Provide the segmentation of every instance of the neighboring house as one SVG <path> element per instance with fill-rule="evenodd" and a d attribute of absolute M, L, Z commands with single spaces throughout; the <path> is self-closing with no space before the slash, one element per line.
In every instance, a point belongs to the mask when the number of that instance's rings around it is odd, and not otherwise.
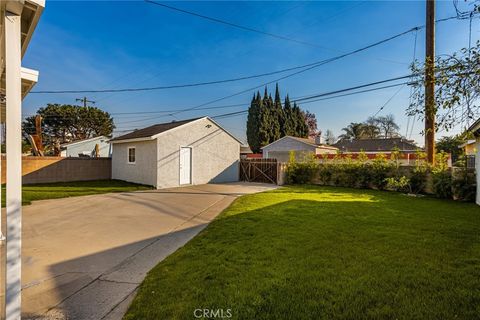
<path fill-rule="evenodd" d="M 99 136 L 93 138 L 82 140 L 77 141 L 61 145 L 60 148 L 62 157 L 100 157 L 111 157 L 111 146 L 109 142 L 109 138 L 105 136 Z M 98 145 L 99 155 L 96 154 L 96 146 Z"/>
<path fill-rule="evenodd" d="M 353 159 L 356 159 L 361 152 L 365 153 L 369 159 L 373 159 L 378 155 L 384 155 L 388 158 L 390 158 L 393 151 L 397 151 L 400 152 L 400 156 L 399 161 L 400 165 L 413 165 L 417 159 L 416 152 L 421 149 L 411 140 L 399 137 L 400 138 L 388 138 L 360 139 L 343 139 L 332 145 L 337 147 L 342 154 L 341 157 L 349 156 Z M 451 164 L 451 159 L 449 159 L 449 167 Z"/>
<path fill-rule="evenodd" d="M 361 152 L 370 153 L 389 153 L 395 150 L 397 150 L 403 153 L 414 153 L 420 148 L 415 145 L 413 141 L 402 138 L 392 138 L 384 139 L 380 138 L 378 139 L 353 139 L 351 140 L 347 139 L 341 140 L 336 143 L 332 145 L 338 148 L 340 152 L 353 153 L 357 153 Z"/>
<path fill-rule="evenodd" d="M 157 188 L 175 187 L 182 185 L 238 181 L 239 177 L 240 141 L 214 121 L 207 117 L 158 124 L 111 139 L 112 149 L 112 178 L 153 186 Z"/>
<path fill-rule="evenodd" d="M 476 152 L 476 140 L 472 139 L 471 140 L 467 140 L 466 142 L 459 146 L 459 148 L 464 149 L 464 154 L 468 156 L 472 155 L 474 156 Z"/>
<path fill-rule="evenodd" d="M 248 158 L 249 155 L 253 154 L 253 153 L 249 146 L 245 146 L 244 145 L 240 146 L 240 158 L 243 159 Z"/>
<path fill-rule="evenodd" d="M 464 150 L 466 165 L 469 168 L 475 168 L 475 160 L 476 156 L 475 155 L 477 151 L 478 147 L 476 145 L 476 140 L 472 139 L 471 140 L 467 140 L 466 142 L 459 146 L 459 148 L 464 149 Z"/>
<path fill-rule="evenodd" d="M 469 131 L 474 135 L 475 139 L 475 148 L 476 152 L 475 157 L 475 161 L 476 181 L 477 189 L 476 202 L 479 206 L 480 204 L 480 151 L 480 119 L 479 119 L 469 127 L 468 130 Z"/>
<path fill-rule="evenodd" d="M 263 158 L 274 158 L 281 162 L 289 162 L 290 152 L 293 151 L 298 160 L 302 160 L 308 154 L 320 155 L 325 154 L 335 154 L 339 150 L 335 147 L 320 143 L 320 136 L 317 136 L 315 140 L 311 139 L 294 137 L 292 136 L 285 136 L 267 145 L 262 148 Z"/>

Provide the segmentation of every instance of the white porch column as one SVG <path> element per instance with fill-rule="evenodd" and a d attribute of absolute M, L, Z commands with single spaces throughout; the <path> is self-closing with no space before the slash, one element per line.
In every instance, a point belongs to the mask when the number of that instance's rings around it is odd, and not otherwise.
<path fill-rule="evenodd" d="M 6 72 L 6 159 L 7 163 L 6 176 L 6 254 L 6 320 L 20 320 L 21 316 L 21 238 L 22 222 L 21 201 L 22 197 L 21 192 L 22 181 L 21 168 L 22 164 L 21 135 L 21 22 L 20 16 L 7 12 L 5 16 L 5 40 L 6 46 L 5 50 Z"/>

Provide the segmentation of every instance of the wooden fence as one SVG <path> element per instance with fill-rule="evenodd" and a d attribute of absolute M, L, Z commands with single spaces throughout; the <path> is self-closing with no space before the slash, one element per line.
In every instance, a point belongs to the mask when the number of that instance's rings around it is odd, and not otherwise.
<path fill-rule="evenodd" d="M 111 179 L 111 158 L 86 158 L 64 157 L 36 157 L 26 156 L 22 158 L 22 184 L 28 184 L 62 182 L 76 181 L 97 180 L 106 180 Z M 1 170 L 2 168 L 1 184 L 5 183 L 6 167 L 8 164 L 4 156 L 2 156 Z"/>
<path fill-rule="evenodd" d="M 240 164 L 240 180 L 250 182 L 257 182 L 270 183 L 277 184 L 278 170 L 278 164 L 276 159 L 241 159 Z"/>

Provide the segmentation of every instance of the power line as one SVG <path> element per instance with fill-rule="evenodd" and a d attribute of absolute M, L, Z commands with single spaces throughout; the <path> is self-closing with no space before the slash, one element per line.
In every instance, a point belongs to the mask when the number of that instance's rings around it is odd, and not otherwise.
<path fill-rule="evenodd" d="M 388 103 L 390 103 L 397 94 L 404 88 L 405 84 L 404 84 L 384 103 L 374 115 L 373 117 L 375 117 L 386 107 Z"/>
<path fill-rule="evenodd" d="M 364 88 L 370 86 L 376 85 L 380 83 L 385 83 L 391 81 L 398 81 L 396 80 L 406 78 L 404 77 L 397 77 L 390 79 L 384 80 L 362 85 L 344 89 L 327 92 L 315 95 L 309 96 L 309 98 L 302 98 L 302 104 L 306 104 L 324 100 L 332 99 L 341 97 L 363 93 L 375 91 L 390 88 L 408 84 L 411 82 L 405 82 L 374 88 L 348 93 L 337 95 L 340 93 L 358 89 L 359 88 Z M 235 115 L 248 112 L 248 109 L 240 111 L 230 113 L 220 116 L 227 116 L 231 114 Z M 144 121 L 162 118 L 166 115 L 162 115 L 157 117 L 141 120 Z M 141 122 L 136 120 L 131 121 L 127 121 L 122 123 L 123 124 L 137 122 Z M 314 97 L 322 97 L 322 98 L 311 100 Z M 332 98 L 327 96 L 336 94 Z M 300 101 L 298 100 L 292 99 L 292 101 Z M 243 105 L 248 106 L 247 103 Z"/>
<path fill-rule="evenodd" d="M 177 114 L 181 112 L 189 111 L 223 100 L 254 90 L 269 84 L 277 82 L 296 75 L 310 70 L 331 62 L 341 59 L 354 54 L 358 53 L 377 46 L 397 38 L 414 31 L 419 29 L 415 27 L 408 30 L 366 46 L 349 52 L 335 57 L 330 58 L 306 68 L 287 75 L 282 77 L 259 85 L 233 94 L 210 101 L 183 111 L 176 112 L 168 115 L 173 115 Z"/>
<path fill-rule="evenodd" d="M 218 80 L 194 83 L 174 85 L 134 88 L 109 89 L 91 90 L 50 90 L 32 91 L 31 94 L 57 94 L 80 93 L 96 93 L 123 92 L 146 91 L 170 89 L 193 87 L 232 82 L 251 79 L 273 75 L 301 69 L 307 69 L 305 70 L 300 70 L 303 72 L 307 71 L 311 67 L 315 67 L 338 60 L 351 55 L 358 53 L 385 43 L 422 28 L 417 26 L 410 29 L 361 48 L 336 56 L 318 61 L 306 64 L 269 72 L 254 75 Z"/>
<path fill-rule="evenodd" d="M 285 36 L 275 34 L 244 26 L 224 20 L 204 15 L 198 13 L 175 7 L 158 2 L 150 0 L 144 0 L 145 2 L 153 4 L 171 10 L 179 12 L 204 19 L 213 22 L 225 25 L 246 31 L 252 32 L 279 39 L 292 42 L 299 44 L 320 48 L 329 49 L 323 46 L 300 40 L 299 40 Z"/>
<path fill-rule="evenodd" d="M 193 87 L 224 83 L 233 82 L 258 78 L 301 69 L 307 69 L 300 71 L 304 72 L 311 69 L 306 68 L 315 67 L 338 60 L 382 44 L 395 39 L 411 32 L 415 31 L 418 27 L 413 28 L 390 37 L 379 41 L 367 46 L 330 58 L 306 64 L 269 72 L 258 74 L 227 79 L 193 83 L 185 84 L 162 86 L 135 88 L 108 89 L 92 90 L 52 90 L 32 91 L 31 94 L 60 94 L 83 93 L 94 93 L 125 92 L 146 91 L 185 88 L 188 87 Z M 259 86 L 266 85 L 263 84 Z"/>
<path fill-rule="evenodd" d="M 338 90 L 330 92 L 313 95 L 307 97 L 294 100 L 292 101 L 298 102 L 302 102 L 302 101 L 325 96 L 344 92 L 363 88 L 376 85 L 394 81 L 410 78 L 412 74 L 409 75 L 401 76 L 383 80 L 369 83 L 343 89 Z"/>
<path fill-rule="evenodd" d="M 185 88 L 202 86 L 240 81 L 263 77 L 306 68 L 313 66 L 319 66 L 360 52 L 371 48 L 392 40 L 414 31 L 417 31 L 425 27 L 423 25 L 414 27 L 406 31 L 397 34 L 393 36 L 377 42 L 365 47 L 355 50 L 330 58 L 306 64 L 269 72 L 258 74 L 225 79 L 192 83 L 173 85 L 159 86 L 132 88 L 108 89 L 68 90 L 45 90 L 31 91 L 30 94 L 68 94 L 91 93 L 114 93 L 129 92 L 148 91 L 161 90 Z M 441 22 L 458 18 L 454 16 L 437 20 L 436 22 Z M 308 71 L 309 69 L 303 71 Z"/>

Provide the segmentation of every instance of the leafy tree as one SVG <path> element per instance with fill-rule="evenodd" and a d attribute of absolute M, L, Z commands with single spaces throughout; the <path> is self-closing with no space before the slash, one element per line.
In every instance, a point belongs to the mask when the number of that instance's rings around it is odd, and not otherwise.
<path fill-rule="evenodd" d="M 306 122 L 308 129 L 308 137 L 313 138 L 315 138 L 316 135 L 318 130 L 317 126 L 317 122 L 316 115 L 306 110 L 304 113 L 304 121 Z"/>
<path fill-rule="evenodd" d="M 435 78 L 435 111 L 437 115 L 436 120 L 436 129 L 443 129 L 448 130 L 459 124 L 465 124 L 478 118 L 480 111 L 479 107 L 480 89 L 480 41 L 470 49 L 464 48 L 452 55 L 442 55 L 436 57 L 434 74 Z M 411 66 L 413 76 L 412 83 L 414 89 L 412 102 L 407 110 L 407 115 L 419 115 L 424 118 L 425 96 L 424 89 L 425 81 L 425 63 L 421 64 L 417 62 Z"/>
<path fill-rule="evenodd" d="M 463 135 L 456 135 L 454 136 L 445 136 L 439 139 L 436 143 L 436 150 L 437 152 L 441 152 L 450 153 L 452 156 L 452 162 L 456 161 L 462 156 L 464 152 L 462 148 L 459 148 L 459 144 L 460 145 L 465 142 Z"/>
<path fill-rule="evenodd" d="M 43 142 L 51 145 L 61 143 L 59 144 L 86 139 L 102 135 L 110 136 L 115 127 L 113 119 L 110 114 L 96 107 L 87 107 L 72 105 L 49 104 L 45 107 L 41 108 L 36 113 L 42 117 Z M 31 134 L 35 132 L 35 115 L 25 119 L 22 124 L 25 132 Z"/>
<path fill-rule="evenodd" d="M 364 129 L 364 133 L 367 138 L 372 138 L 370 139 L 377 138 L 378 138 L 379 135 L 381 130 L 380 129 L 378 125 L 378 118 L 374 117 L 369 117 L 365 122 Z"/>
<path fill-rule="evenodd" d="M 400 129 L 399 125 L 395 122 L 394 116 L 392 114 L 388 114 L 390 115 L 382 116 L 375 118 L 377 125 L 380 130 L 381 135 L 385 138 L 392 138 L 398 136 L 398 130 Z"/>

